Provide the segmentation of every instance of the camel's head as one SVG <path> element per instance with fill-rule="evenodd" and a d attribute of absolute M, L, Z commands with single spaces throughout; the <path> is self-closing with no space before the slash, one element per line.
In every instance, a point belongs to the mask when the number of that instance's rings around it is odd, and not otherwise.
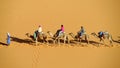
<path fill-rule="evenodd" d="M 50 33 L 50 31 L 47 31 L 47 33 Z"/>
<path fill-rule="evenodd" d="M 72 33 L 72 32 L 68 34 L 70 35 L 74 33 Z"/>
<path fill-rule="evenodd" d="M 27 33 L 24 35 L 28 36 L 31 34 Z"/>
<path fill-rule="evenodd" d="M 52 37 L 53 37 L 53 35 L 51 31 L 47 31 L 48 34 Z"/>
<path fill-rule="evenodd" d="M 94 32 L 92 32 L 91 35 L 95 36 L 97 34 Z"/>

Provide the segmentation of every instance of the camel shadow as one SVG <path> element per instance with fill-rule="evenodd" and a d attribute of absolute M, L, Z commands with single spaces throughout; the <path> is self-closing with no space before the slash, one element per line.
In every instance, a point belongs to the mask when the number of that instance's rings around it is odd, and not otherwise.
<path fill-rule="evenodd" d="M 90 43 L 88 44 L 94 44 L 92 45 L 99 44 L 99 42 L 93 41 L 92 40 L 88 42 Z M 81 40 L 82 43 L 87 43 L 87 41 L 85 40 Z"/>
<path fill-rule="evenodd" d="M 119 43 L 120 45 L 120 36 L 118 36 L 118 40 L 114 40 L 113 38 L 113 42 Z"/>
<path fill-rule="evenodd" d="M 94 46 L 98 46 L 99 44 L 103 44 L 95 41 L 90 40 L 89 43 L 90 44 L 92 44 Z M 87 43 L 87 41 L 85 40 L 83 40 L 80 42 Z"/>
<path fill-rule="evenodd" d="M 50 44 L 53 44 L 54 43 L 53 40 L 48 40 L 49 45 Z"/>
<path fill-rule="evenodd" d="M 78 41 L 76 40 L 70 40 L 70 44 L 77 44 Z"/>
<path fill-rule="evenodd" d="M 118 40 L 120 44 L 120 36 L 118 36 L 119 40 Z"/>
<path fill-rule="evenodd" d="M 4 45 L 7 46 L 7 44 L 2 42 L 0 42 L 0 45 Z"/>
<path fill-rule="evenodd" d="M 90 40 L 92 41 L 89 41 L 89 44 L 91 44 L 95 46 L 98 46 L 99 44 L 103 44 L 95 41 Z M 71 45 L 75 44 L 75 45 L 79 44 L 79 42 L 78 40 L 70 40 L 70 44 L 73 44 Z M 85 43 L 87 44 L 87 41 L 85 40 L 81 40 L 81 43 Z M 85 45 L 81 46 L 83 47 Z M 80 44 L 80 46 L 81 45 L 83 44 Z"/>
<path fill-rule="evenodd" d="M 119 39 L 118 40 L 114 40 L 113 38 L 113 42 L 119 43 L 120 45 L 120 36 L 118 36 Z"/>
<path fill-rule="evenodd" d="M 17 42 L 20 43 L 30 44 L 34 43 L 32 40 L 28 39 L 21 39 L 17 37 L 11 37 L 11 41 Z"/>
<path fill-rule="evenodd" d="M 101 44 L 99 42 L 93 41 L 89 41 L 89 43 L 94 45 L 97 44 Z"/>
<path fill-rule="evenodd" d="M 120 44 L 120 40 L 114 40 L 112 41 Z"/>

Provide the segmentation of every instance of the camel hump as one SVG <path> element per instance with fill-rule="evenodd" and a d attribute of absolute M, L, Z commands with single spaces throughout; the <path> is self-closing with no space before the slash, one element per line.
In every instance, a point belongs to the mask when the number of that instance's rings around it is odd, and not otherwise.
<path fill-rule="evenodd" d="M 105 36 L 106 35 L 110 34 L 108 32 L 104 32 Z"/>

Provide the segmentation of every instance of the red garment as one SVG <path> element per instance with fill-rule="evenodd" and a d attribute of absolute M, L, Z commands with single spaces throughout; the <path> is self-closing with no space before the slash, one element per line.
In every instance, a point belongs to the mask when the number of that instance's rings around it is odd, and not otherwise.
<path fill-rule="evenodd" d="M 61 31 L 64 32 L 64 27 L 61 27 Z"/>

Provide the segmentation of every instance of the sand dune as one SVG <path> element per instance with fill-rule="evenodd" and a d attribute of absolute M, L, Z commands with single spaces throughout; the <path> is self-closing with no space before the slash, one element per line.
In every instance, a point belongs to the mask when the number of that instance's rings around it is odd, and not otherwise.
<path fill-rule="evenodd" d="M 120 64 L 119 66 L 120 61 L 119 57 L 120 57 L 119 53 L 120 51 L 120 21 L 120 4 L 119 6 L 120 1 L 116 0 L 64 0 L 14 0 L 4 0 L 6 1 L 1 0 L 0 3 L 0 55 L 0 67 L 3 68 L 120 68 Z M 32 43 L 31 39 L 25 36 L 26 33 L 34 34 L 33 33 L 37 28 L 38 30 L 38 25 L 42 25 L 44 33 L 45 32 L 50 31 L 54 33 L 55 33 L 57 29 L 59 29 L 61 24 L 63 24 L 65 28 L 65 32 L 68 33 L 72 32 L 75 33 L 80 30 L 80 26 L 84 26 L 87 32 L 90 36 L 90 41 L 91 41 L 89 45 L 83 42 L 81 45 L 74 43 L 63 45 L 62 43 L 59 47 L 56 43 L 55 45 L 51 44 L 41 44 L 37 46 L 34 46 L 34 43 Z M 97 32 L 99 31 L 108 31 L 112 36 L 114 40 L 114 46 L 112 47 L 105 46 L 103 45 L 99 47 L 97 47 L 97 43 L 100 41 L 94 37 L 90 35 L 93 32 Z M 10 46 L 6 46 L 6 32 L 10 33 L 12 37 L 11 45 Z M 109 43 L 106 39 L 106 44 L 109 45 Z M 72 37 L 71 40 L 73 40 Z"/>

